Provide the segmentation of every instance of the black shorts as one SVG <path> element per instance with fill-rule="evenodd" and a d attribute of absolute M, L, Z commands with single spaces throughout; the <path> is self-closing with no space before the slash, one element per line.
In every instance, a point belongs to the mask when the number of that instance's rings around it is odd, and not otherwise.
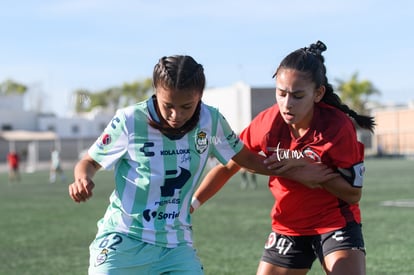
<path fill-rule="evenodd" d="M 353 249 L 360 250 L 365 253 L 364 242 L 362 233 L 361 224 L 353 222 L 348 224 L 344 228 L 323 234 L 319 235 L 301 236 L 290 236 L 279 234 L 275 232 L 271 232 L 265 245 L 265 248 L 261 260 L 271 264 L 283 267 L 301 269 L 303 268 L 310 269 L 317 256 L 322 263 L 324 257 L 330 253 L 338 250 Z"/>

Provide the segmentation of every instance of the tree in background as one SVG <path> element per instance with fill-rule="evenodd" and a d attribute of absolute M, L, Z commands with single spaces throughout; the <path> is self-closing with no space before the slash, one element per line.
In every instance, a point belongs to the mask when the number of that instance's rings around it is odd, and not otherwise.
<path fill-rule="evenodd" d="M 369 109 L 368 111 L 367 105 L 370 96 L 375 95 L 375 94 L 380 95 L 380 91 L 375 88 L 372 82 L 365 80 L 358 81 L 358 73 L 354 73 L 348 81 L 337 79 L 338 86 L 336 88 L 340 97 L 343 102 L 360 114 L 369 114 Z"/>
<path fill-rule="evenodd" d="M 0 83 L 0 95 L 22 95 L 26 93 L 28 89 L 27 86 L 10 79 L 6 79 L 6 80 Z"/>
<path fill-rule="evenodd" d="M 152 81 L 149 77 L 141 82 L 137 81 L 130 83 L 125 83 L 119 87 L 112 87 L 101 91 L 93 92 L 87 90 L 81 89 L 74 91 L 75 99 L 75 110 L 77 113 L 82 112 L 86 112 L 91 110 L 95 107 L 100 106 L 107 108 L 113 111 L 117 109 L 117 108 L 121 108 L 143 100 L 149 97 L 149 93 L 152 89 Z"/>

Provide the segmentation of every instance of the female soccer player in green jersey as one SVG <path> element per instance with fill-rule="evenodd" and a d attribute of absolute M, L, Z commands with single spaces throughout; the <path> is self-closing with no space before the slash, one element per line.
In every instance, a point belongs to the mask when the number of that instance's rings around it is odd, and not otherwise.
<path fill-rule="evenodd" d="M 90 198 L 95 184 L 92 179 L 98 169 L 114 167 L 115 190 L 110 197 L 110 203 L 103 218 L 98 223 L 98 231 L 95 239 L 90 246 L 90 257 L 89 274 L 203 274 L 202 265 L 193 247 L 190 210 L 190 206 L 197 207 L 198 202 L 191 199 L 210 155 L 216 158 L 224 165 L 231 159 L 240 165 L 264 174 L 273 174 L 278 170 L 269 170 L 263 161 L 264 157 L 250 152 L 234 133 L 218 110 L 204 104 L 201 100 L 205 84 L 204 68 L 189 56 L 171 56 L 161 58 L 154 68 L 153 75 L 153 85 L 156 92 L 150 99 L 119 110 L 98 139 L 90 148 L 85 157 L 78 162 L 74 169 L 74 181 L 69 187 L 70 197 L 76 202 L 83 202 Z"/>

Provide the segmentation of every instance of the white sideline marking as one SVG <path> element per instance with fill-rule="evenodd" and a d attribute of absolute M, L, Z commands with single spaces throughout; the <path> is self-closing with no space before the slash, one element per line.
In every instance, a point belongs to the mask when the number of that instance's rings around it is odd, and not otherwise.
<path fill-rule="evenodd" d="M 380 204 L 383 206 L 387 206 L 404 207 L 414 207 L 414 200 L 412 199 L 407 199 L 405 200 L 399 200 L 389 201 L 385 201 Z"/>

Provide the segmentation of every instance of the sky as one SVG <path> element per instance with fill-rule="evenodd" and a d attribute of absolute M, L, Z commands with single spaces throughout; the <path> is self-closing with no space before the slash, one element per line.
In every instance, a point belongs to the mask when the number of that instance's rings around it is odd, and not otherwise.
<path fill-rule="evenodd" d="M 381 93 L 371 99 L 386 104 L 403 104 L 414 99 L 413 87 L 414 69 L 414 1 L 406 0 L 387 1 L 383 0 L 284 0 L 211 0 L 207 1 L 189 0 L 164 1 L 160 0 L 18 0 L 0 2 L 0 82 L 11 79 L 29 87 L 29 104 L 40 101 L 43 111 L 55 113 L 61 117 L 71 112 L 73 104 L 73 91 L 81 89 L 98 91 L 151 77 L 153 68 L 161 57 L 176 54 L 191 55 L 204 66 L 207 80 L 207 88 L 229 86 L 241 81 L 253 87 L 274 87 L 273 73 L 282 59 L 291 52 L 320 40 L 326 44 L 328 49 L 324 54 L 329 80 L 335 86 L 337 80 L 348 80 L 357 72 L 359 80 L 370 80 Z"/>

